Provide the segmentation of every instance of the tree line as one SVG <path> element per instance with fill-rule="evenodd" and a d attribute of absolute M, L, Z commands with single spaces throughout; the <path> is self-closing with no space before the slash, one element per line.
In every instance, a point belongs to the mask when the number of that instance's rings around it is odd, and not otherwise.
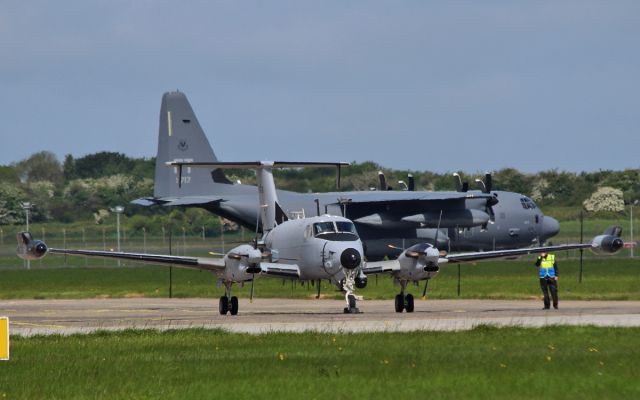
<path fill-rule="evenodd" d="M 34 202 L 31 219 L 35 222 L 60 222 L 65 223 L 90 220 L 100 223 L 108 214 L 107 210 L 115 205 L 126 205 L 126 214 L 133 218 L 132 223 L 139 227 L 169 219 L 188 224 L 212 224 L 214 217 L 204 211 L 138 207 L 128 203 L 133 199 L 153 195 L 153 183 L 155 158 L 133 158 L 117 152 L 100 152 L 76 158 L 68 154 L 61 163 L 52 152 L 40 151 L 23 160 L 7 165 L 0 165 L 0 225 L 24 223 L 24 215 L 19 203 L 26 201 Z M 533 173 L 523 173 L 511 167 L 492 172 L 494 190 L 514 191 L 529 196 L 542 207 L 570 207 L 579 211 L 583 206 L 590 211 L 598 211 L 598 204 L 613 204 L 608 211 L 621 211 L 621 204 L 640 198 L 640 169 L 628 169 L 621 171 L 605 170 L 575 173 L 555 169 Z M 383 171 L 390 186 L 394 189 L 405 188 L 399 181 L 407 182 L 407 174 L 415 176 L 416 190 L 447 191 L 456 190 L 452 173 L 443 173 L 387 169 L 371 161 L 353 164 L 342 169 L 341 190 L 370 190 L 378 187 L 378 170 Z M 335 171 L 328 169 L 276 170 L 274 174 L 278 188 L 297 191 L 335 191 L 336 178 Z M 227 174 L 234 181 L 255 185 L 255 177 L 251 171 L 232 170 Z M 473 190 L 475 178 L 484 179 L 484 173 L 458 172 L 464 181 L 468 181 Z"/>

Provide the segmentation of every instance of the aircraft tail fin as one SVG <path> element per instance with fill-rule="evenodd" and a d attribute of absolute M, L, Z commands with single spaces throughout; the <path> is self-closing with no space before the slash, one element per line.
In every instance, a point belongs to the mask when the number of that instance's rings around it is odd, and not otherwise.
<path fill-rule="evenodd" d="M 176 168 L 168 168 L 165 163 L 174 161 L 189 162 L 216 162 L 217 158 L 187 99 L 186 95 L 180 92 L 168 92 L 163 95 L 162 99 L 159 123 L 158 146 L 156 158 L 154 196 L 159 197 L 212 195 L 214 191 L 212 187 L 213 183 L 226 184 L 231 184 L 221 169 L 197 169 L 185 168 L 180 178 Z M 177 179 L 181 180 L 180 185 Z"/>

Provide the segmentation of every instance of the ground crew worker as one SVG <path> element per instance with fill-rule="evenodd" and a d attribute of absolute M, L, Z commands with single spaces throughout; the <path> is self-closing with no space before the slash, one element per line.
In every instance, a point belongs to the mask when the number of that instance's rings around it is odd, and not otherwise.
<path fill-rule="evenodd" d="M 558 269 L 557 263 L 553 254 L 545 253 L 541 253 L 535 264 L 539 269 L 540 286 L 544 297 L 544 309 L 550 309 L 550 300 L 549 291 L 553 300 L 553 307 L 558 310 L 558 295 L 557 291 Z"/>

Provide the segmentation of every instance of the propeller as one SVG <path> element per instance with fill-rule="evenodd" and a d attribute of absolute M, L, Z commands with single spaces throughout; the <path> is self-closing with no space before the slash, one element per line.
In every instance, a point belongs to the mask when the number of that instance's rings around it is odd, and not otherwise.
<path fill-rule="evenodd" d="M 485 175 L 485 182 L 487 193 L 493 192 L 492 191 L 492 177 L 491 173 L 487 172 Z"/>
<path fill-rule="evenodd" d="M 492 174 L 489 172 L 485 172 L 485 180 L 483 181 L 480 179 L 476 179 L 475 182 L 479 190 L 483 193 L 487 194 L 491 194 L 493 188 L 492 185 L 493 185 Z M 498 203 L 497 193 L 492 193 L 493 197 L 487 200 L 486 211 L 489 215 L 491 224 L 495 222 L 495 214 L 493 208 L 494 205 Z M 486 225 L 484 225 L 482 229 L 486 229 Z"/>
<path fill-rule="evenodd" d="M 490 172 L 486 172 L 485 175 L 485 180 L 483 181 L 480 179 L 475 179 L 475 182 L 479 190 L 480 190 L 484 193 L 491 193 L 492 189 L 492 175 Z"/>
<path fill-rule="evenodd" d="M 453 173 L 454 178 L 454 182 L 456 187 L 456 191 L 459 192 L 467 192 L 469 187 L 469 186 L 468 182 L 462 182 L 460 175 L 457 173 Z"/>
<path fill-rule="evenodd" d="M 415 179 L 413 175 L 412 174 L 408 174 L 408 191 L 415 191 Z"/>

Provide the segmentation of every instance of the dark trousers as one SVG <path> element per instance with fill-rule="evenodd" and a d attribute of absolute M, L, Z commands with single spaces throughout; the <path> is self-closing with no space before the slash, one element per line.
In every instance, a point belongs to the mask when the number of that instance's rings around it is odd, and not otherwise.
<path fill-rule="evenodd" d="M 550 306 L 550 298 L 549 291 L 553 300 L 553 304 L 554 308 L 558 308 L 558 299 L 557 286 L 557 282 L 554 278 L 546 277 L 544 278 L 540 278 L 540 286 L 543 293 L 544 299 L 544 308 L 549 310 Z"/>

